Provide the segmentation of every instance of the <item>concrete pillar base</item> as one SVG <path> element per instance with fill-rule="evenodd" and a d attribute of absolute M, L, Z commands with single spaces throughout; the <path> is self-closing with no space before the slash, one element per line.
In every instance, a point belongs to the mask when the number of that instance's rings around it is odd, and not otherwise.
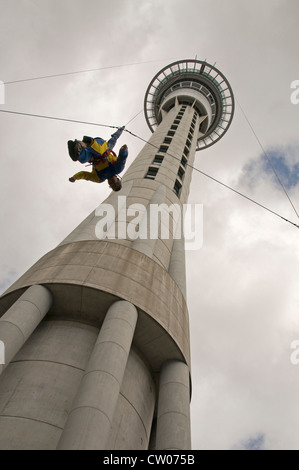
<path fill-rule="evenodd" d="M 172 449 L 179 450 L 189 450 L 191 447 L 190 424 L 190 403 L 189 380 L 189 370 L 187 365 L 180 361 L 173 360 L 165 362 L 162 368 L 160 374 L 157 423 L 156 446 L 156 450 L 168 450 Z"/>
<path fill-rule="evenodd" d="M 75 399 L 74 404 L 57 447 L 58 450 L 102 450 L 106 449 L 122 382 L 133 337 L 137 320 L 137 311 L 134 305 L 126 301 L 116 301 L 109 309 L 101 328 L 97 341 L 95 345 Z"/>
<path fill-rule="evenodd" d="M 0 375 L 4 369 L 10 362 L 32 333 L 51 307 L 52 301 L 52 296 L 49 290 L 43 286 L 39 285 L 33 285 L 27 289 L 24 293 L 9 309 L 0 319 L 0 340 L 4 350 L 4 364 L 0 364 Z"/>

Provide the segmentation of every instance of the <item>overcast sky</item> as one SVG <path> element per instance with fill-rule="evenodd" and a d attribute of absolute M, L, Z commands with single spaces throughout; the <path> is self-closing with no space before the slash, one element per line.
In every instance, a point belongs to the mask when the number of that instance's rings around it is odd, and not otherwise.
<path fill-rule="evenodd" d="M 298 33 L 299 1 L 292 0 L 103 0 L 0 0 L 0 80 L 5 83 L 24 79 L 110 66 L 105 70 L 46 79 L 6 84 L 3 109 L 119 126 L 124 125 L 143 109 L 144 94 L 151 79 L 160 69 L 175 60 L 190 58 L 205 59 L 223 72 L 232 86 L 237 103 L 233 123 L 224 138 L 211 148 L 197 153 L 195 166 L 297 224 L 299 220 L 276 178 L 263 152 L 263 147 L 280 177 L 295 207 L 299 212 L 299 105 L 291 103 L 291 82 L 299 80 Z M 299 268 L 298 229 L 285 221 L 198 173 L 193 172 L 189 202 L 204 204 L 204 240 L 201 250 L 187 252 L 187 280 L 191 335 L 192 365 L 192 440 L 194 449 L 299 449 L 299 365 L 291 363 L 291 342 L 299 339 Z M 67 154 L 66 140 L 97 134 L 109 139 L 112 129 L 3 113 L 0 112 L 1 133 L 0 282 L 1 293 L 42 256 L 61 242 L 109 193 L 108 186 L 84 182 L 72 184 L 67 179 L 79 169 Z M 128 125 L 128 129 L 146 140 L 151 134 L 142 112 Z M 133 161 L 144 143 L 126 133 L 119 141 L 129 146 L 129 164 Z"/>

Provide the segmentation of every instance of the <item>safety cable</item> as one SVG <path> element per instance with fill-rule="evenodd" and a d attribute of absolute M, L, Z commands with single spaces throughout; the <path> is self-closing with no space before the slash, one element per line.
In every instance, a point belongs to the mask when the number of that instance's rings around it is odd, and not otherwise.
<path fill-rule="evenodd" d="M 247 196 L 235 189 L 231 187 L 211 176 L 207 174 L 201 170 L 191 165 L 187 162 L 186 161 L 186 166 L 190 166 L 189 167 L 205 176 L 239 195 L 257 205 L 277 216 L 298 228 L 299 228 L 299 225 L 298 225 L 282 216 L 274 211 L 270 209 L 258 202 Z M 149 142 L 137 135 L 126 129 L 124 130 L 137 138 L 157 149 L 159 149 L 159 147 Z M 181 161 L 181 159 L 173 155 L 168 152 L 165 152 L 166 154 L 179 161 Z"/>
<path fill-rule="evenodd" d="M 111 128 L 118 128 L 121 126 L 116 126 L 100 124 L 98 123 L 88 122 L 76 120 L 65 118 L 56 117 L 41 115 L 29 113 L 19 112 L 7 110 L 4 110 L 0 109 L 0 112 L 12 114 L 22 115 L 27 116 L 41 118 L 47 119 L 54 120 L 69 122 L 84 124 L 97 126 Z"/>
<path fill-rule="evenodd" d="M 277 180 L 281 186 L 284 192 L 292 207 L 298 218 L 299 218 L 299 215 L 294 205 L 289 196 L 287 191 L 278 174 L 274 166 L 273 165 L 271 160 L 264 148 L 262 144 L 248 118 L 239 102 L 236 100 L 245 118 L 255 137 L 257 141 L 260 146 L 262 151 L 269 163 L 275 175 Z"/>
<path fill-rule="evenodd" d="M 5 85 L 13 84 L 18 83 L 30 81 L 47 79 L 52 78 L 56 78 L 58 77 L 72 75 L 84 73 L 100 71 L 110 69 L 123 67 L 130 66 L 139 65 L 168 60 L 173 60 L 171 59 L 155 59 L 157 60 L 152 60 L 148 61 L 124 64 L 120 64 L 116 65 L 108 66 L 92 69 L 88 69 L 70 72 L 48 75 L 44 76 L 34 77 L 23 79 L 9 81 L 2 83 Z"/>
<path fill-rule="evenodd" d="M 125 126 L 126 128 L 127 126 L 127 125 L 133 121 L 137 116 L 143 112 L 143 109 L 140 109 L 142 110 L 138 112 L 133 118 L 129 120 Z"/>
<path fill-rule="evenodd" d="M 298 225 L 274 211 L 268 208 L 260 203 L 245 195 L 237 190 L 209 175 L 205 173 L 199 169 L 191 165 L 187 161 L 186 165 L 210 179 L 241 196 L 246 199 L 273 214 L 296 227 L 299 228 L 299 225 Z M 75 120 L 71 119 L 54 117 L 50 116 L 41 115 L 30 113 L 19 112 L 7 110 L 0 110 L 1 112 L 19 115 L 49 119 L 77 123 L 90 125 L 111 128 L 118 128 L 121 126 L 115 126 L 84 121 Z M 159 150 L 159 147 L 147 141 L 141 137 L 126 129 L 123 130 L 128 133 L 149 145 Z M 179 158 L 173 155 L 166 151 L 166 154 L 179 161 L 181 161 Z M 139 112 L 131 121 L 138 115 L 141 113 Z"/>

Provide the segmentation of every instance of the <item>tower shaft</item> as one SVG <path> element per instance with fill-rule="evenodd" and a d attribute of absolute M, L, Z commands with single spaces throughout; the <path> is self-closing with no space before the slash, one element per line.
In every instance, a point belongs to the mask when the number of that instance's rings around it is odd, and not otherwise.
<path fill-rule="evenodd" d="M 2 432 L 1 447 L 42 448 L 124 448 L 147 449 L 150 445 L 154 447 L 190 448 L 189 402 L 190 398 L 189 379 L 190 356 L 188 315 L 185 296 L 184 238 L 173 239 L 173 214 L 169 213 L 169 238 L 161 239 L 161 216 L 159 216 L 158 239 L 130 239 L 126 233 L 126 238 L 98 239 L 101 205 L 56 248 L 44 256 L 7 291 L 0 302 L 5 310 L 31 285 L 41 285 L 50 292 L 53 302 L 46 316 L 7 367 L 0 380 L 0 421 L 5 429 L 14 429 L 14 436 Z M 117 236 L 118 224 L 125 219 L 126 232 L 146 221 L 152 204 L 169 206 L 176 204 L 176 211 L 188 197 L 191 170 L 180 162 L 185 158 L 192 162 L 195 154 L 195 143 L 187 137 L 191 127 L 198 128 L 198 116 L 191 107 L 177 104 L 167 115 L 125 174 L 121 193 L 111 193 L 103 204 L 114 209 L 116 217 L 115 230 Z M 137 320 L 121 371 L 115 369 L 108 359 L 112 354 L 114 364 L 119 362 L 115 344 L 122 351 L 123 320 L 128 308 L 137 308 Z M 112 308 L 117 310 L 119 325 L 115 322 L 112 332 L 121 331 L 112 341 L 104 335 L 105 351 L 98 353 L 100 339 Z M 165 387 L 179 389 L 173 394 L 181 397 L 171 405 L 168 399 L 162 398 L 159 410 L 159 399 Z M 177 378 L 160 390 L 160 372 L 166 368 L 166 377 L 173 374 Z M 130 213 L 137 203 L 144 211 L 135 223 Z M 17 390 L 17 395 L 7 408 L 6 402 L 8 394 Z M 111 404 L 113 397 L 115 402 L 111 412 L 107 412 L 107 403 Z M 176 127 L 174 136 L 167 136 L 172 126 Z M 114 377 L 107 385 L 104 377 Z M 96 362 L 97 366 L 90 366 L 90 362 Z M 36 401 L 36 388 L 39 395 Z"/>
<path fill-rule="evenodd" d="M 145 101 L 146 117 L 153 134 L 125 173 L 121 192 L 113 193 L 55 248 L 44 256 L 4 293 L 0 300 L 0 338 L 10 351 L 0 377 L 0 449 L 190 449 L 190 354 L 189 321 L 186 299 L 184 232 L 182 228 L 183 209 L 188 199 L 195 154 L 201 140 L 208 147 L 209 132 L 218 135 L 218 123 L 225 120 L 227 112 L 223 105 L 225 99 L 215 76 L 212 81 L 205 69 L 207 64 L 195 60 L 192 66 L 180 64 L 163 69 L 163 78 L 155 77 L 148 90 Z"/>

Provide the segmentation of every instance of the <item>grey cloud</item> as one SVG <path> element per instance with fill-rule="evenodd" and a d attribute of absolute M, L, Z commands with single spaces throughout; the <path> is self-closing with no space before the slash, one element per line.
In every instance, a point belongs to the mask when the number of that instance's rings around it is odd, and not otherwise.
<path fill-rule="evenodd" d="M 216 64 L 228 78 L 236 96 L 265 148 L 283 148 L 284 161 L 290 171 L 298 164 L 298 125 L 299 107 L 290 103 L 290 82 L 299 78 L 297 63 L 298 27 L 298 1 L 197 1 L 166 0 L 144 1 L 25 1 L 1 2 L 1 77 L 3 81 L 126 63 L 140 64 L 73 76 L 7 85 L 5 104 L 2 108 L 114 125 L 123 125 L 142 109 L 145 91 L 151 79 L 163 66 L 176 59 L 196 56 Z M 189 201 L 204 203 L 204 242 L 201 250 L 187 253 L 188 295 L 192 344 L 192 436 L 194 449 L 230 448 L 246 439 L 245 446 L 263 445 L 267 448 L 297 448 L 299 382 L 297 368 L 289 364 L 289 343 L 299 331 L 298 312 L 298 230 L 194 171 Z M 79 167 L 67 156 L 66 141 L 84 135 L 109 135 L 109 128 L 0 114 L 2 135 L 0 184 L 1 192 L 0 221 L 1 230 L 0 265 L 4 288 L 14 276 L 9 267 L 14 266 L 15 272 L 22 273 L 40 257 L 53 248 L 107 196 L 108 190 L 105 186 L 88 184 L 69 185 L 68 179 Z M 237 103 L 234 120 L 229 131 L 219 143 L 207 151 L 198 153 L 195 164 L 200 169 L 288 217 L 295 217 L 287 201 L 261 163 L 261 150 Z M 150 132 L 141 113 L 127 127 L 142 138 L 148 139 Z M 130 163 L 144 143 L 126 133 L 120 143 L 128 143 Z M 293 200 L 298 202 L 299 188 L 297 183 L 291 187 Z"/>

